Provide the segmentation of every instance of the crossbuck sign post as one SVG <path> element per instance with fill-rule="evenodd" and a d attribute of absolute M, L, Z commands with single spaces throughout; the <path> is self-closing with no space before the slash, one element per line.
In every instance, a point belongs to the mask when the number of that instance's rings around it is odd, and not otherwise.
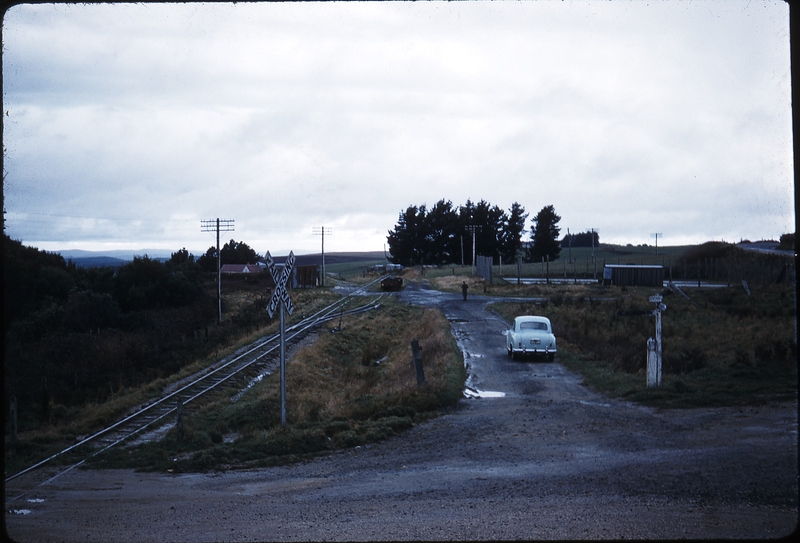
<path fill-rule="evenodd" d="M 280 305 L 280 385 L 281 407 L 281 425 L 285 428 L 286 422 L 285 393 L 286 386 L 285 371 L 285 311 L 288 311 L 289 315 L 293 314 L 294 307 L 288 293 L 286 284 L 291 276 L 292 269 L 295 263 L 295 257 L 291 251 L 280 273 L 269 252 L 266 253 L 266 263 L 275 284 L 275 288 L 267 306 L 267 311 L 271 319 L 276 308 Z"/>

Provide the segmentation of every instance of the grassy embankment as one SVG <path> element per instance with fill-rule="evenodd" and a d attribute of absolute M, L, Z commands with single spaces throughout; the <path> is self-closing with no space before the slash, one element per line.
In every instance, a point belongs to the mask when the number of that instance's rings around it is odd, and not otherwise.
<path fill-rule="evenodd" d="M 175 323 L 166 330 L 178 329 L 177 344 L 184 348 L 171 350 L 174 356 L 181 356 L 178 370 L 168 375 L 140 383 L 124 385 L 114 382 L 107 398 L 90 400 L 83 403 L 69 406 L 50 401 L 50 417 L 45 421 L 31 421 L 29 417 L 20 419 L 17 445 L 10 444 L 8 429 L 5 438 L 5 474 L 10 475 L 62 450 L 135 410 L 136 406 L 149 404 L 161 396 L 164 389 L 179 380 L 201 371 L 259 338 L 277 332 L 277 320 L 264 319 L 264 287 L 241 281 L 229 281 L 223 287 L 223 326 L 211 325 L 208 339 L 202 335 L 182 343 L 180 337 L 181 328 Z M 303 313 L 309 314 L 333 301 L 339 296 L 327 289 L 310 291 L 297 290 L 292 295 L 297 311 L 287 322 L 297 321 Z M 70 462 L 71 456 L 65 455 L 55 461 Z M 166 319 L 161 312 L 153 311 L 154 318 Z"/>
<path fill-rule="evenodd" d="M 440 312 L 390 302 L 377 311 L 344 318 L 341 329 L 333 332 L 338 320 L 322 330 L 317 340 L 297 351 L 287 364 L 287 427 L 282 429 L 280 422 L 279 376 L 276 372 L 251 388 L 235 402 L 231 401 L 231 391 L 225 392 L 186 419 L 183 438 L 173 429 L 161 440 L 129 448 L 120 448 L 98 457 L 92 464 L 97 467 L 134 466 L 141 469 L 183 471 L 274 465 L 289 462 L 334 450 L 374 442 L 396 434 L 456 403 L 461 396 L 465 373 L 461 354 L 450 332 L 448 323 Z M 423 347 L 426 382 L 421 387 L 417 383 L 411 359 L 410 340 L 416 338 Z"/>

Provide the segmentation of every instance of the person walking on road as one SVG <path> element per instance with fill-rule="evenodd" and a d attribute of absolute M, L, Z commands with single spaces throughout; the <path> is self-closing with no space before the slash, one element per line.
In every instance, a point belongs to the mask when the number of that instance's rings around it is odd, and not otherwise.
<path fill-rule="evenodd" d="M 467 300 L 467 296 L 468 286 L 466 283 L 467 282 L 462 282 L 462 284 L 461 288 L 463 300 L 465 301 Z"/>

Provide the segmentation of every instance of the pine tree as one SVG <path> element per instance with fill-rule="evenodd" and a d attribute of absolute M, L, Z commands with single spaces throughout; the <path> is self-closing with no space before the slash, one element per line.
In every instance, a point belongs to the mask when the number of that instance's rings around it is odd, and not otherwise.
<path fill-rule="evenodd" d="M 535 224 L 532 234 L 532 246 L 528 249 L 529 261 L 540 262 L 543 258 L 548 257 L 551 261 L 556 260 L 559 256 L 561 248 L 558 240 L 560 229 L 557 225 L 561 218 L 555 211 L 553 205 L 549 205 L 542 208 L 532 220 Z"/>
<path fill-rule="evenodd" d="M 511 207 L 503 228 L 501 247 L 501 253 L 504 262 L 509 263 L 514 262 L 522 246 L 522 237 L 526 232 L 525 225 L 528 215 L 525 211 L 524 207 L 515 201 Z"/>

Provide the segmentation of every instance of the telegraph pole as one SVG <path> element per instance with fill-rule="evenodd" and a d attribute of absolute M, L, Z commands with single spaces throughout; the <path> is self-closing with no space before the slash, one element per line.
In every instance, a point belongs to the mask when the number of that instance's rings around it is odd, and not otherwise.
<path fill-rule="evenodd" d="M 212 232 L 216 231 L 217 272 L 217 287 L 218 315 L 218 324 L 221 324 L 222 313 L 221 308 L 221 262 L 220 239 L 220 232 L 234 231 L 234 219 L 217 219 L 213 220 L 201 220 L 201 232 Z"/>
<path fill-rule="evenodd" d="M 312 230 L 315 235 L 321 235 L 321 242 L 322 240 L 321 249 L 322 260 L 321 275 L 321 286 L 324 287 L 325 285 L 325 264 L 324 241 L 326 231 L 324 226 L 319 227 L 313 227 Z M 329 227 L 328 231 L 328 235 L 333 235 L 331 230 Z"/>
<path fill-rule="evenodd" d="M 657 257 L 658 253 L 658 237 L 660 236 L 664 237 L 662 233 L 654 233 L 650 235 L 652 236 L 650 237 L 655 237 L 655 254 Z"/>
<path fill-rule="evenodd" d="M 481 226 L 477 225 L 468 225 L 466 228 L 467 231 L 471 232 L 473 241 L 472 269 L 470 274 L 475 275 L 476 257 L 476 232 L 481 230 Z"/>

